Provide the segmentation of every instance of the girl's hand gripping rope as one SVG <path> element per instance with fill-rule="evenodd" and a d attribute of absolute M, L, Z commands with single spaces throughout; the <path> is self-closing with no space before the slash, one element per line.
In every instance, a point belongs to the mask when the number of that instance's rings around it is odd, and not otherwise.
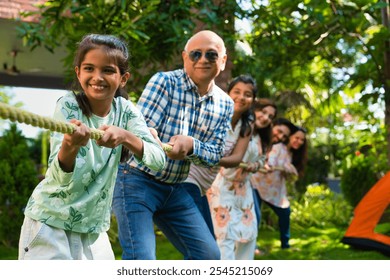
<path fill-rule="evenodd" d="M 65 134 L 71 134 L 78 129 L 78 125 L 72 122 L 68 123 L 59 121 L 48 117 L 44 117 L 6 104 L 0 102 L 0 118 L 8 119 L 14 122 L 24 123 L 33 126 L 38 127 Z M 91 139 L 98 140 L 102 138 L 105 132 L 103 130 L 93 129 L 89 129 L 90 137 Z M 173 147 L 171 144 L 161 143 L 163 150 L 168 153 L 172 151 Z M 99 145 L 104 145 L 101 141 Z M 154 131 L 151 131 L 153 136 Z"/>
<path fill-rule="evenodd" d="M 67 146 L 74 147 L 78 149 L 83 146 L 87 145 L 91 135 L 90 130 L 87 126 L 80 121 L 75 119 L 71 119 L 70 123 L 74 124 L 74 128 L 75 128 L 72 133 L 65 133 L 64 136 L 63 140 L 63 144 Z"/>

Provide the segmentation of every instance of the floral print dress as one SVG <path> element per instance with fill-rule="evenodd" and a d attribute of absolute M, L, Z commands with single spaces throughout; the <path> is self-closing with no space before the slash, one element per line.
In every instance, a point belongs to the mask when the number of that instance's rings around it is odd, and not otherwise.
<path fill-rule="evenodd" d="M 215 235 L 217 240 L 229 239 L 244 243 L 253 240 L 257 238 L 257 223 L 255 213 L 253 197 L 251 186 L 249 180 L 252 173 L 245 172 L 242 168 L 224 168 L 222 167 L 211 187 L 207 193 L 212 217 Z M 248 148 L 243 158 L 243 162 L 252 162 L 259 161 L 261 152 L 259 148 L 259 141 L 258 136 L 254 136 L 249 143 Z"/>

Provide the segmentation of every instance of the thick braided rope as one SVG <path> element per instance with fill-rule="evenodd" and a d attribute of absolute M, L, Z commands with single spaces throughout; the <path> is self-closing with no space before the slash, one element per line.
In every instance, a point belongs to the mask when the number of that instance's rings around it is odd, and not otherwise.
<path fill-rule="evenodd" d="M 14 122 L 24 123 L 30 125 L 37 127 L 43 128 L 65 134 L 65 133 L 70 134 L 74 132 L 76 128 L 76 125 L 52 119 L 52 118 L 42 116 L 14 107 L 8 105 L 0 102 L 0 117 L 4 119 L 8 119 Z M 104 132 L 100 130 L 95 129 L 91 129 L 90 133 L 92 139 L 97 140 L 103 136 Z"/>
<path fill-rule="evenodd" d="M 70 134 L 74 132 L 76 128 L 76 125 L 52 119 L 53 118 L 45 117 L 41 116 L 0 102 L 0 117 L 4 119 L 8 119 L 14 122 L 24 123 L 36 127 L 44 128 L 53 131 L 65 134 Z M 91 139 L 98 140 L 104 135 L 104 131 L 96 129 L 90 129 Z M 169 152 L 172 148 L 169 144 L 162 144 L 164 151 Z"/>
<path fill-rule="evenodd" d="M 4 119 L 8 119 L 14 122 L 24 123 L 30 125 L 37 127 L 43 128 L 65 134 L 65 133 L 70 134 L 74 132 L 76 128 L 76 125 L 52 119 L 48 117 L 44 117 L 6 104 L 1 102 L 0 103 L 0 117 Z M 91 139 L 98 140 L 104 135 L 104 131 L 96 129 L 90 129 Z M 172 149 L 172 145 L 162 143 L 162 147 L 165 152 L 170 152 Z M 243 163 L 242 163 L 238 166 L 244 168 L 248 165 Z M 273 167 L 274 170 L 284 170 L 281 168 Z"/>
<path fill-rule="evenodd" d="M 282 171 L 285 169 L 283 167 L 275 166 L 277 167 L 273 167 L 272 166 L 271 171 L 277 171 L 275 170 Z M 245 168 L 249 166 L 248 165 L 247 163 L 243 163 L 243 162 L 239 164 L 240 169 L 241 168 Z M 257 171 L 264 173 L 267 173 L 268 171 L 267 169 L 261 168 Z"/>

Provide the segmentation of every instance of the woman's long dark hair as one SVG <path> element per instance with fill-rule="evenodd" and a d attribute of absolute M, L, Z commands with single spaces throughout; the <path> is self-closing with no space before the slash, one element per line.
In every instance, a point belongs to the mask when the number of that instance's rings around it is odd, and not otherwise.
<path fill-rule="evenodd" d="M 292 163 L 295 167 L 297 170 L 299 178 L 303 178 L 305 170 L 307 163 L 308 158 L 307 153 L 308 153 L 307 136 L 307 130 L 301 127 L 297 127 L 297 129 L 294 133 L 290 134 L 292 135 L 299 131 L 303 132 L 305 136 L 305 138 L 304 142 L 300 148 L 296 150 L 295 149 L 291 149 L 292 155 Z"/>
<path fill-rule="evenodd" d="M 267 127 L 261 128 L 255 128 L 255 133 L 259 134 L 261 140 L 263 152 L 265 153 L 271 148 L 272 144 L 272 120 L 271 122 Z M 275 110 L 275 114 L 274 119 L 277 115 L 277 109 L 276 105 L 271 99 L 265 98 L 260 98 L 255 101 L 254 106 L 254 112 L 259 111 L 260 111 L 264 108 L 269 106 L 274 108 Z"/>
<path fill-rule="evenodd" d="M 78 43 L 78 48 L 76 52 L 73 65 L 80 67 L 82 62 L 84 59 L 86 54 L 91 50 L 100 48 L 103 49 L 118 67 L 122 76 L 129 70 L 129 53 L 126 44 L 118 38 L 112 35 L 88 34 Z M 74 93 L 79 106 L 84 114 L 89 117 L 93 114 L 88 99 L 83 91 L 78 79 L 76 76 L 72 85 L 72 90 Z M 115 93 L 115 97 L 121 96 L 128 100 L 128 94 L 125 88 L 119 87 Z"/>
<path fill-rule="evenodd" d="M 242 114 L 241 118 L 242 124 L 240 131 L 240 137 L 244 137 L 252 133 L 251 123 L 252 124 L 254 120 L 253 110 L 253 106 L 249 110 Z M 227 91 L 229 93 L 237 83 L 241 82 L 245 84 L 251 84 L 253 87 L 252 93 L 253 95 L 253 99 L 255 100 L 257 92 L 257 85 L 254 79 L 249 75 L 242 75 L 235 77 L 229 84 Z"/>

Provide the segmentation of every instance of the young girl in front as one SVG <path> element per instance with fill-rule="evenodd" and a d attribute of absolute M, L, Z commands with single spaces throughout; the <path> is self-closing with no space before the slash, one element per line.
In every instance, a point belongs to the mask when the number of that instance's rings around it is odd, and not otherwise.
<path fill-rule="evenodd" d="M 19 259 L 60 259 L 64 260 L 83 259 L 114 259 L 114 255 L 106 232 L 110 226 L 112 195 L 121 153 L 122 145 L 129 149 L 139 161 L 154 170 L 161 170 L 165 163 L 165 155 L 161 147 L 151 134 L 140 112 L 126 97 L 125 86 L 130 76 L 128 69 L 128 53 L 126 44 L 114 36 L 91 34 L 84 37 L 78 45 L 74 63 L 76 77 L 73 92 L 67 94 L 57 102 L 54 118 L 61 121 L 73 123 L 76 127 L 72 134 L 51 133 L 51 150 L 49 158 L 49 166 L 45 177 L 34 190 L 25 209 L 25 218 L 22 226 L 19 245 Z M 99 140 L 90 140 L 90 128 L 103 130 L 104 134 Z"/>
<path fill-rule="evenodd" d="M 207 193 L 213 225 L 215 235 L 221 254 L 221 259 L 253 259 L 254 247 L 256 243 L 257 231 L 257 225 L 255 215 L 252 191 L 248 181 L 250 172 L 254 172 L 260 168 L 258 148 L 256 141 L 250 141 L 247 148 L 242 161 L 248 164 L 246 168 L 228 166 L 227 161 L 228 157 L 221 159 L 221 168 L 210 188 Z M 237 134 L 240 137 L 246 137 L 251 136 L 253 129 L 253 113 L 252 109 L 256 94 L 256 84 L 252 77 L 244 76 L 247 78 L 243 80 L 241 76 L 230 83 L 228 92 L 234 101 L 235 105 L 232 121 L 232 130 L 227 139 L 227 143 L 232 139 L 237 139 Z M 242 117 L 245 113 L 246 118 L 245 127 Z"/>

